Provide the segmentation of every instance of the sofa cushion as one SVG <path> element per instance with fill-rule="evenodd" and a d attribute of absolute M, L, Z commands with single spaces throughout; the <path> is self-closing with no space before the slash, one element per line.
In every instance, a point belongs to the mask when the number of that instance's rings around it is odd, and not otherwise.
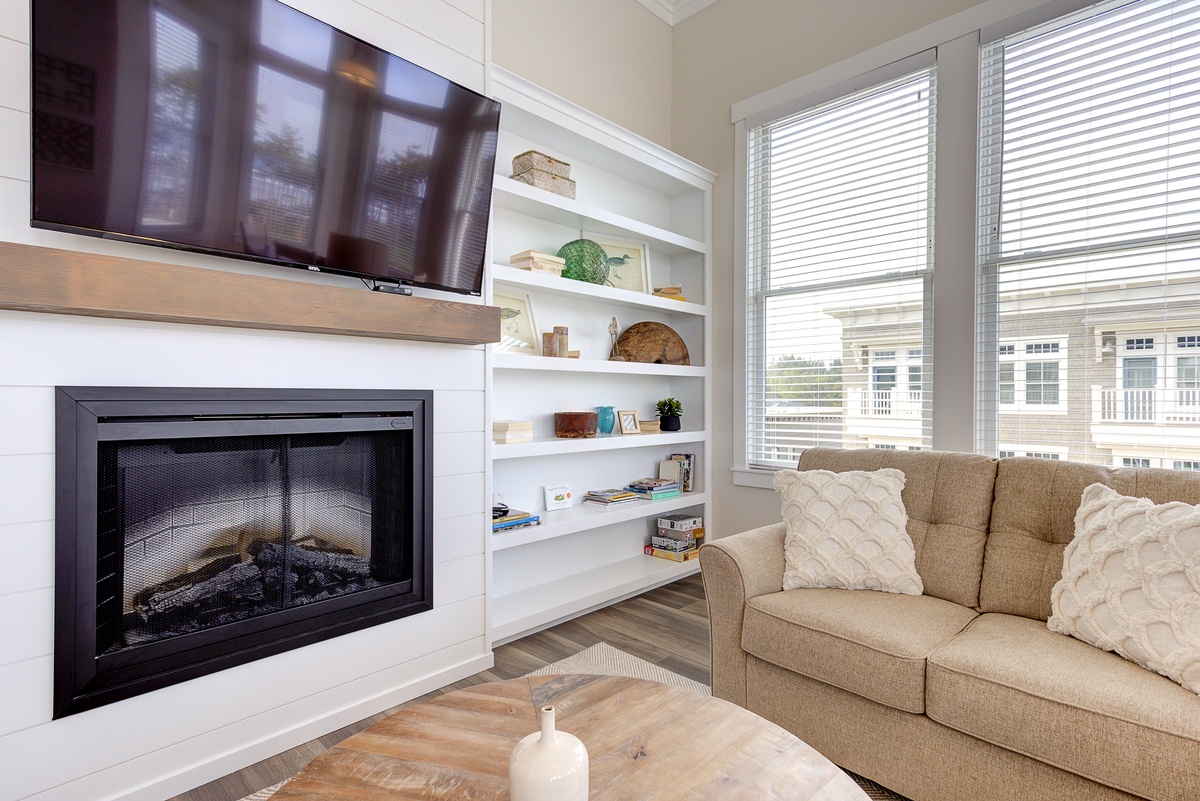
<path fill-rule="evenodd" d="M 1200 693 L 1200 508 L 1179 502 L 1156 505 L 1146 499 L 1127 497 L 1097 483 L 1085 489 L 1076 518 L 1076 536 L 1066 548 L 1062 578 L 1052 588 L 1049 628 L 1119 655 Z"/>
<path fill-rule="evenodd" d="M 1196 800 L 1200 776 L 1200 697 L 1175 683 L 1114 655 L 1048 630 L 1042 622 L 1011 615 L 984 614 L 930 656 L 928 662 L 927 715 L 932 719 L 962 732 L 1145 798 L 1175 801 Z"/>
<path fill-rule="evenodd" d="M 1021 457 L 1000 459 L 979 597 L 980 611 L 1019 615 L 1043 621 L 1050 617 L 1050 590 L 1061 577 L 1064 550 L 1074 535 L 1074 519 L 1084 488 L 1099 482 L 1124 495 L 1148 498 L 1155 503 L 1178 501 L 1200 505 L 1200 473 L 1152 468 L 1110 468 L 1082 463 Z"/>
<path fill-rule="evenodd" d="M 920 713 L 925 709 L 925 657 L 963 629 L 977 615 L 972 609 L 932 597 L 833 589 L 798 589 L 754 597 L 746 602 L 742 649 L 758 658 L 904 711 Z"/>
<path fill-rule="evenodd" d="M 922 581 L 916 570 L 914 549 L 905 528 L 907 519 L 901 495 L 906 476 L 899 470 L 886 469 L 848 472 L 778 470 L 773 483 L 782 500 L 782 515 L 788 527 L 784 546 L 785 566 L 782 589 L 831 588 L 886 591 L 914 595 L 922 595 Z"/>
<path fill-rule="evenodd" d="M 880 449 L 858 449 L 808 448 L 801 453 L 799 470 L 864 471 L 892 468 L 901 470 L 906 477 L 902 498 L 908 518 L 907 531 L 915 549 L 917 571 L 923 582 L 925 594 L 971 607 L 978 606 L 984 548 L 991 512 L 991 503 L 997 460 L 979 455 L 938 451 L 896 451 Z"/>

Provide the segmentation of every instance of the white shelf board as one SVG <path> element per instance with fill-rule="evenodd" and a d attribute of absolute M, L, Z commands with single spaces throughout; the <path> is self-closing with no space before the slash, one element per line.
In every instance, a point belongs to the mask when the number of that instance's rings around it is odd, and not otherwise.
<path fill-rule="evenodd" d="M 704 432 L 690 431 L 639 434 L 624 434 L 604 435 L 591 438 L 560 438 L 556 437 L 538 438 L 525 442 L 493 444 L 492 457 L 494 461 L 499 460 L 592 452 L 702 442 L 706 440 Z"/>
<path fill-rule="evenodd" d="M 500 370 L 513 370 L 544 371 L 568 373 L 600 373 L 676 377 L 704 377 L 707 373 L 706 368 L 701 366 L 679 365 L 667 365 L 652 363 L 609 361 L 598 359 L 567 359 L 541 356 L 525 353 L 495 353 L 493 357 L 493 368 Z"/>
<path fill-rule="evenodd" d="M 505 641 L 631 595 L 640 593 L 699 571 L 699 560 L 681 563 L 646 555 L 639 554 L 627 559 L 605 565 L 525 590 L 493 598 L 493 640 Z"/>
<path fill-rule="evenodd" d="M 519 269 L 505 264 L 493 264 L 493 281 L 498 284 L 560 296 L 578 298 L 627 308 L 648 309 L 676 314 L 688 314 L 702 317 L 708 314 L 708 308 L 701 304 L 658 297 L 654 295 L 562 278 L 552 274 Z"/>
<path fill-rule="evenodd" d="M 691 492 L 669 499 L 653 501 L 647 500 L 611 509 L 580 503 L 566 509 L 537 512 L 542 522 L 538 526 L 491 534 L 493 552 L 599 528 L 614 524 L 643 518 L 647 519 L 706 502 L 708 494 L 701 492 Z"/>
<path fill-rule="evenodd" d="M 581 231 L 585 230 L 647 240 L 652 250 L 672 255 L 686 253 L 705 253 L 707 249 L 705 243 L 658 227 L 537 188 L 501 175 L 495 175 L 493 201 L 495 206 Z"/>

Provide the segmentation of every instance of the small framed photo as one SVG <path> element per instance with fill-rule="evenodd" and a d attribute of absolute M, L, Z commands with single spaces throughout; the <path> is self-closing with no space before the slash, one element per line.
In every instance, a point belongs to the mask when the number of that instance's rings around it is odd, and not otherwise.
<path fill-rule="evenodd" d="M 494 348 L 496 352 L 525 353 L 531 355 L 540 355 L 539 333 L 533 318 L 532 308 L 528 295 L 507 291 L 495 291 L 493 297 L 492 304 L 501 308 L 501 338 Z"/>
<path fill-rule="evenodd" d="M 584 231 L 581 237 L 594 241 L 602 247 L 610 262 L 610 266 L 606 284 L 613 287 L 641 293 L 651 293 L 648 243 L 606 234 Z"/>
<path fill-rule="evenodd" d="M 620 429 L 623 434 L 637 434 L 641 433 L 637 412 L 634 410 L 621 410 L 617 412 Z"/>

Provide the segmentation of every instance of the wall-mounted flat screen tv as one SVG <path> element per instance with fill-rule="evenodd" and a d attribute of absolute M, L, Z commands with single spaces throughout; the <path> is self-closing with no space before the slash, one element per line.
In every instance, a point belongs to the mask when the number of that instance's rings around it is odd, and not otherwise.
<path fill-rule="evenodd" d="M 32 226 L 358 276 L 377 286 L 415 285 L 477 295 L 481 291 L 500 107 L 499 103 L 273 0 L 34 0 L 32 4 Z"/>

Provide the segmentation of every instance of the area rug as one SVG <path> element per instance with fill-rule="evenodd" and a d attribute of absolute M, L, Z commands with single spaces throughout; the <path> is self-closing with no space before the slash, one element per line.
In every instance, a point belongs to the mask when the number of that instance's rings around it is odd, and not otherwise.
<path fill-rule="evenodd" d="M 627 676 L 681 687 L 706 695 L 712 695 L 708 686 L 627 653 L 601 642 L 574 655 L 531 672 L 527 675 L 545 675 L 575 673 Z M 908 801 L 867 779 L 849 773 L 872 801 Z M 268 801 L 280 785 L 276 784 L 245 797 L 240 801 Z"/>

